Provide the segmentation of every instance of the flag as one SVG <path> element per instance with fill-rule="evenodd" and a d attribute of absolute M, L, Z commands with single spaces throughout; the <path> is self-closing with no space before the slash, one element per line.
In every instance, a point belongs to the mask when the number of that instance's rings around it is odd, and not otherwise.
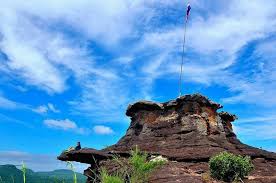
<path fill-rule="evenodd" d="M 190 4 L 187 5 L 186 19 L 187 20 L 188 20 L 191 8 Z"/>

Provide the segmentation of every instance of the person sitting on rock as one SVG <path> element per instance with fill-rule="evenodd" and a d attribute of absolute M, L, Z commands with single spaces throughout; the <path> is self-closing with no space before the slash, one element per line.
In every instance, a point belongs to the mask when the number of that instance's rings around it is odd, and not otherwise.
<path fill-rule="evenodd" d="M 81 149 L 81 145 L 80 142 L 77 142 L 77 147 L 76 145 L 75 150 L 80 150 Z"/>

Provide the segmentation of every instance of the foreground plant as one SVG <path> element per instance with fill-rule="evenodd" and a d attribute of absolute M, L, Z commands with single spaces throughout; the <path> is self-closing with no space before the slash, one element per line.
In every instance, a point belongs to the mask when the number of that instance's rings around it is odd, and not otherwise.
<path fill-rule="evenodd" d="M 254 169 L 254 167 L 251 161 L 250 157 L 246 156 L 244 157 L 239 155 L 235 155 L 227 152 L 223 152 L 211 158 L 209 162 L 209 165 L 211 176 L 216 179 L 225 181 L 227 182 L 238 181 L 242 180 L 246 176 Z"/>
<path fill-rule="evenodd" d="M 105 169 L 102 169 L 100 172 L 100 177 L 101 175 L 100 179 L 102 183 L 124 183 L 124 179 L 123 176 L 118 174 L 119 175 L 109 175 Z"/>
<path fill-rule="evenodd" d="M 22 168 L 21 168 L 23 176 L 23 183 L 26 183 L 26 167 L 23 161 L 22 164 Z"/>
<path fill-rule="evenodd" d="M 147 182 L 149 176 L 152 171 L 158 167 L 166 163 L 165 162 L 164 160 L 147 161 L 148 154 L 141 152 L 137 147 L 131 152 L 131 156 L 129 160 L 132 169 L 130 181 L 133 183 L 142 183 Z"/>
<path fill-rule="evenodd" d="M 120 158 L 116 157 L 115 156 L 113 160 L 117 162 L 122 167 L 114 173 L 115 174 L 109 175 L 108 173 L 105 169 L 101 169 L 100 174 L 100 179 L 102 183 L 122 183 L 126 182 L 133 183 L 144 183 L 148 182 L 148 180 L 150 173 L 158 167 L 166 163 L 166 159 L 158 157 L 152 160 L 148 161 L 148 154 L 142 152 L 136 147 L 135 149 L 131 151 L 131 155 L 129 159 L 128 158 L 127 163 L 121 161 Z"/>
<path fill-rule="evenodd" d="M 73 173 L 73 177 L 74 183 L 77 183 L 77 177 L 74 167 L 73 163 L 69 161 L 67 161 L 67 167 L 68 165 L 70 169 L 71 169 Z"/>

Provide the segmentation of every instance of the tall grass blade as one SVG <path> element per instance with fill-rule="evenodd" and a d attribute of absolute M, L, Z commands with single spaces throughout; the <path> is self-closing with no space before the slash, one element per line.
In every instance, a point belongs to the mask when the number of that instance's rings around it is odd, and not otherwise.
<path fill-rule="evenodd" d="M 73 173 L 73 177 L 74 183 L 77 183 L 77 177 L 74 167 L 73 163 L 69 161 L 67 161 L 67 167 L 68 165 L 70 169 L 71 169 Z"/>
<path fill-rule="evenodd" d="M 11 175 L 12 183 L 15 183 L 14 177 L 12 176 Z"/>
<path fill-rule="evenodd" d="M 23 183 L 26 183 L 26 167 L 23 161 L 22 163 L 22 167 L 21 171 L 22 169 L 23 179 Z"/>

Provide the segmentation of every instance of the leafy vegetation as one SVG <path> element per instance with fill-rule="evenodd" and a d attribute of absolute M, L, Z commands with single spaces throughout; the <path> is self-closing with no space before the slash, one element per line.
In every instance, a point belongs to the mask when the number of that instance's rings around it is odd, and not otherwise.
<path fill-rule="evenodd" d="M 129 161 L 131 166 L 131 172 L 130 181 L 134 183 L 142 183 L 147 182 L 148 177 L 153 170 L 158 167 L 164 164 L 165 163 L 163 160 L 157 161 L 147 161 L 147 159 L 148 155 L 146 153 L 142 153 L 139 151 L 137 147 L 136 148 L 136 149 L 131 152 L 131 156 Z"/>
<path fill-rule="evenodd" d="M 228 182 L 236 181 L 241 180 L 251 172 L 254 168 L 254 167 L 249 156 L 244 157 L 239 155 L 235 155 L 227 152 L 223 152 L 211 158 L 209 162 L 210 172 L 212 177 L 221 180 Z"/>
<path fill-rule="evenodd" d="M 124 183 L 124 179 L 122 175 L 123 174 L 113 175 L 109 175 L 105 169 L 102 169 L 100 173 L 100 177 L 101 175 L 100 179 L 102 183 Z"/>
<path fill-rule="evenodd" d="M 131 157 L 127 160 L 127 164 L 120 162 L 119 158 L 115 157 L 114 160 L 118 162 L 119 164 L 123 165 L 120 170 L 118 170 L 115 174 L 109 175 L 105 169 L 102 169 L 100 173 L 100 179 L 102 183 L 122 183 L 126 182 L 135 183 L 144 183 L 148 182 L 148 179 L 151 172 L 162 165 L 166 163 L 166 161 L 162 159 L 160 159 L 148 161 L 148 154 L 141 152 L 137 147 L 132 151 L 131 152 Z"/>

